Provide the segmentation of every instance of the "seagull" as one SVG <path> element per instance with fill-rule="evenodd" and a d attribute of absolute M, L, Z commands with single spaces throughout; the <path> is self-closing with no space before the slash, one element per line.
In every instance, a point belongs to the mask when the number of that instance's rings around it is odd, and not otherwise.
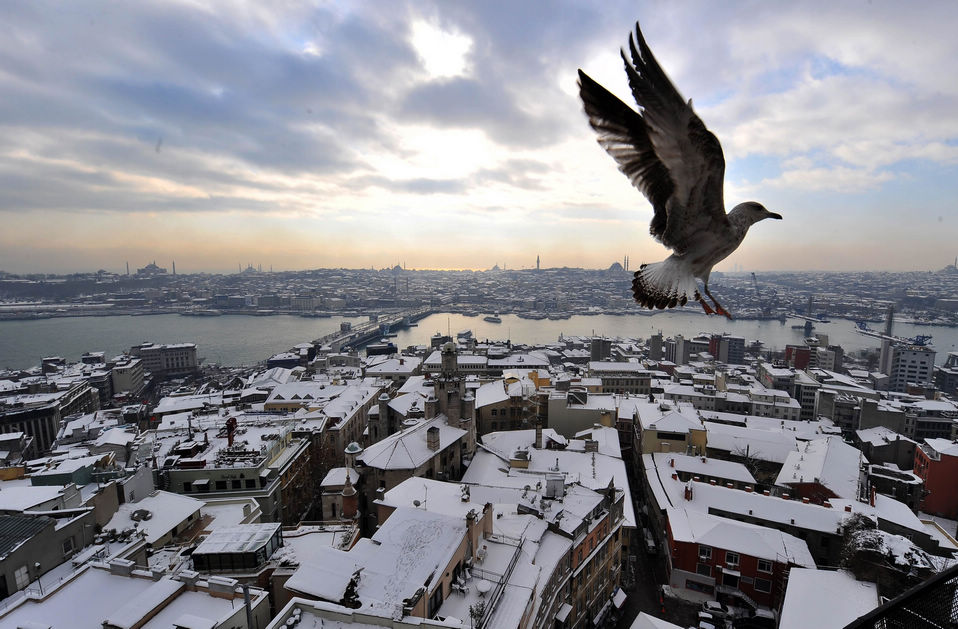
<path fill-rule="evenodd" d="M 725 213 L 723 188 L 725 162 L 721 145 L 692 109 L 692 101 L 683 98 L 655 59 L 642 34 L 637 21 L 634 35 L 629 36 L 629 56 L 621 52 L 632 93 L 639 107 L 638 113 L 580 70 L 578 85 L 590 125 L 598 134 L 598 142 L 617 162 L 620 170 L 648 199 L 654 210 L 649 233 L 674 253 L 659 263 L 644 264 L 635 272 L 632 287 L 635 302 L 649 308 L 672 308 L 694 299 L 701 304 L 706 314 L 732 315 L 711 295 L 708 283 L 713 266 L 731 254 L 742 242 L 751 225 L 766 218 L 782 219 L 780 215 L 753 201 L 742 203 Z M 698 289 L 696 278 L 702 280 L 705 295 L 713 302 L 714 308 L 705 301 Z"/>

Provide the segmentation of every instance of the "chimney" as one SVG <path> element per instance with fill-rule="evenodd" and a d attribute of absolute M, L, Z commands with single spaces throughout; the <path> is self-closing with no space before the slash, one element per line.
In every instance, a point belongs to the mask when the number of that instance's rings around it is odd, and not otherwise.
<path fill-rule="evenodd" d="M 129 577 L 135 565 L 134 561 L 127 559 L 118 558 L 110 561 L 109 566 L 110 573 L 114 575 L 127 576 Z"/>
<path fill-rule="evenodd" d="M 745 491 L 748 493 L 752 493 L 753 491 L 753 487 L 749 485 L 750 486 L 746 486 Z"/>
<path fill-rule="evenodd" d="M 232 599 L 237 585 L 238 581 L 234 579 L 222 576 L 210 576 L 207 580 L 210 596 L 218 598 Z"/>
<path fill-rule="evenodd" d="M 789 500 L 790 497 L 788 493 L 784 493 L 783 492 L 782 497 L 784 500 Z"/>
<path fill-rule="evenodd" d="M 832 508 L 830 501 L 826 500 L 824 500 L 822 504 L 824 507 L 828 508 Z"/>
<path fill-rule="evenodd" d="M 432 451 L 438 451 L 440 446 L 440 429 L 436 426 L 431 426 L 427 431 L 426 439 L 428 448 Z"/>
<path fill-rule="evenodd" d="M 709 481 L 710 485 L 715 486 L 717 485 L 717 483 L 715 479 L 710 479 Z"/>
<path fill-rule="evenodd" d="M 733 483 L 729 482 L 727 484 L 726 482 L 726 487 L 730 489 L 734 488 L 734 487 Z"/>
<path fill-rule="evenodd" d="M 438 399 L 434 395 L 430 395 L 425 402 L 425 419 L 429 420 L 433 418 L 437 415 Z"/>
<path fill-rule="evenodd" d="M 534 447 L 537 449 L 543 449 L 543 444 L 542 423 L 540 419 L 535 422 L 535 438 Z"/>
<path fill-rule="evenodd" d="M 351 481 L 351 468 L 346 467 L 346 476 L 343 489 L 341 493 L 342 499 L 342 506 L 341 513 L 342 519 L 353 519 L 357 515 L 358 507 L 358 498 L 357 493 Z"/>
<path fill-rule="evenodd" d="M 671 475 L 673 480 L 678 480 L 678 474 L 676 473 L 674 473 Z"/>
<path fill-rule="evenodd" d="M 849 503 L 849 505 L 845 505 L 844 510 L 849 513 L 852 512 L 852 507 Z"/>
<path fill-rule="evenodd" d="M 226 427 L 228 442 L 228 447 L 232 447 L 234 443 L 236 429 L 237 425 L 237 421 L 235 417 L 230 417 L 226 422 Z"/>
<path fill-rule="evenodd" d="M 670 463 L 670 467 L 674 468 L 675 466 L 675 462 L 674 458 L 671 458 L 669 462 Z"/>
<path fill-rule="evenodd" d="M 802 503 L 805 504 L 809 504 L 810 502 L 809 498 L 805 497 L 802 498 Z"/>
<path fill-rule="evenodd" d="M 763 495 L 766 496 L 770 496 L 770 491 L 768 490 L 763 490 Z"/>
<path fill-rule="evenodd" d="M 875 505 L 876 495 L 876 491 L 873 485 L 871 488 L 870 494 L 870 498 L 869 502 L 870 506 L 874 507 Z"/>
<path fill-rule="evenodd" d="M 691 501 L 693 498 L 693 485 L 691 481 L 686 485 L 684 492 L 684 497 L 686 501 Z"/>

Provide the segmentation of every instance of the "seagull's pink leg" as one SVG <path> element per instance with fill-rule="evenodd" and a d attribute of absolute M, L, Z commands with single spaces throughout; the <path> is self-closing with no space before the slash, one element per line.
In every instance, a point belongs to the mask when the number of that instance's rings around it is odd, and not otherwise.
<path fill-rule="evenodd" d="M 701 295 L 701 294 L 696 291 L 695 295 L 695 299 L 702 305 L 703 309 L 707 315 L 717 314 L 708 304 Z"/>
<path fill-rule="evenodd" d="M 710 292 L 707 284 L 704 285 L 705 293 L 714 304 L 715 306 L 715 313 L 726 316 L 729 320 L 733 319 L 732 315 L 723 307 L 719 303 Z"/>

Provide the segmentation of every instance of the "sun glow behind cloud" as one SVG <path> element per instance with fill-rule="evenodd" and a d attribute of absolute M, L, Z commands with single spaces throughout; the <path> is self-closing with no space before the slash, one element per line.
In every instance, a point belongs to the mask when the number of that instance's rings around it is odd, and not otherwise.
<path fill-rule="evenodd" d="M 415 20 L 411 26 L 411 43 L 419 57 L 425 70 L 431 79 L 447 79 L 468 74 L 468 56 L 472 46 L 472 40 L 467 36 L 457 32 L 447 31 L 432 23 L 422 20 Z"/>

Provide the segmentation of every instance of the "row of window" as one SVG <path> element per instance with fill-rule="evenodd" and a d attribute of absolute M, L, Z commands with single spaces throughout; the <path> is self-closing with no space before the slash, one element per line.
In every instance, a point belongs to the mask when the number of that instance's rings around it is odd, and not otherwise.
<path fill-rule="evenodd" d="M 740 559 L 740 554 L 732 551 L 725 551 L 725 565 L 731 568 L 738 568 Z M 711 562 L 712 556 L 712 548 L 705 545 L 698 545 L 698 554 L 700 562 Z M 758 561 L 758 571 L 767 573 L 771 573 L 773 566 L 771 561 L 759 558 Z M 710 573 L 704 576 L 711 576 Z M 710 566 L 707 566 L 710 572 Z"/>

